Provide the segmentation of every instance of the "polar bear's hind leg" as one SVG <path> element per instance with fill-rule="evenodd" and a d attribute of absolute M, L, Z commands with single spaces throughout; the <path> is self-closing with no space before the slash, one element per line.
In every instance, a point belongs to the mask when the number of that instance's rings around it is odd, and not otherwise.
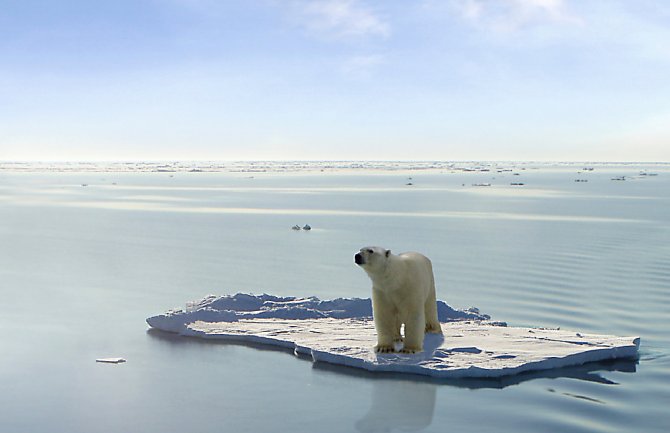
<path fill-rule="evenodd" d="M 437 308 L 435 287 L 434 286 L 434 282 L 432 282 L 432 286 L 426 301 L 425 306 L 425 316 L 426 320 L 425 327 L 425 333 L 431 333 L 442 334 L 442 329 L 438 317 Z"/>

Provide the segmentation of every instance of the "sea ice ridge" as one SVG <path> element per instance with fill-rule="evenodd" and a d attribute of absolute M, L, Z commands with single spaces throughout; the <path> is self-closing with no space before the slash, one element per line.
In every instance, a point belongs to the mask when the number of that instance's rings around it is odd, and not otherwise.
<path fill-rule="evenodd" d="M 234 322 L 245 319 L 266 319 L 270 318 L 296 320 L 329 318 L 340 319 L 356 318 L 360 319 L 372 318 L 372 307 L 370 298 L 339 298 L 332 300 L 321 300 L 316 297 L 301 298 L 297 297 L 280 297 L 266 294 L 258 295 L 239 293 L 238 294 L 221 296 L 210 295 L 198 301 L 188 303 L 185 308 L 172 310 L 160 315 L 154 316 L 147 319 L 148 324 L 155 328 L 171 332 L 182 333 L 188 324 L 198 321 L 209 322 Z M 462 320 L 489 320 L 490 316 L 480 313 L 478 309 L 474 308 L 459 310 L 454 309 L 442 301 L 438 301 L 438 319 L 442 322 L 448 322 Z"/>

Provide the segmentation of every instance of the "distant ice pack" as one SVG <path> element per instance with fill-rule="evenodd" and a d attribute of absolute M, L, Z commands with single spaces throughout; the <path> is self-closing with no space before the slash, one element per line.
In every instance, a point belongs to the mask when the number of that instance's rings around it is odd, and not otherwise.
<path fill-rule="evenodd" d="M 236 294 L 228 296 L 209 296 L 200 301 L 188 304 L 184 309 L 173 310 L 147 319 L 147 323 L 154 328 L 193 337 L 257 343 L 283 347 L 294 350 L 295 354 L 308 355 L 316 362 L 325 362 L 376 371 L 410 373 L 442 378 L 487 377 L 500 377 L 524 372 L 578 365 L 588 362 L 619 358 L 636 358 L 639 346 L 640 337 L 623 337 L 587 334 L 555 329 L 507 327 L 504 322 L 491 322 L 489 316 L 480 313 L 477 309 L 457 310 L 438 300 L 438 315 L 445 336 L 427 334 L 424 343 L 424 351 L 413 355 L 397 353 L 377 354 L 373 350 L 376 340 L 370 299 L 339 299 L 322 301 L 315 297 L 300 298 L 265 295 Z"/>

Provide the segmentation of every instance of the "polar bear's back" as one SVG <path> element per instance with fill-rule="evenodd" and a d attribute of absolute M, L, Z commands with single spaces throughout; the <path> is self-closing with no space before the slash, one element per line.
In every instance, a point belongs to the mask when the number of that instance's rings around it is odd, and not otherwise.
<path fill-rule="evenodd" d="M 418 266 L 427 267 L 432 270 L 432 266 L 431 261 L 427 257 L 420 253 L 416 252 L 405 252 L 398 255 L 402 260 L 409 264 L 412 264 Z"/>
<path fill-rule="evenodd" d="M 403 264 L 406 269 L 404 273 L 406 275 L 416 282 L 420 281 L 422 286 L 429 288 L 434 285 L 433 276 L 432 263 L 427 257 L 420 253 L 416 252 L 407 252 L 397 255 L 397 256 Z"/>

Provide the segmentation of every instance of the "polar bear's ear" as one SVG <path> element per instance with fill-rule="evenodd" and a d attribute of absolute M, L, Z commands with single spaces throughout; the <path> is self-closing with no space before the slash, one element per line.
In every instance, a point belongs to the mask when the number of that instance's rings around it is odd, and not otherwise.
<path fill-rule="evenodd" d="M 388 258 L 391 252 L 390 250 L 386 250 L 385 255 L 387 258 Z"/>

